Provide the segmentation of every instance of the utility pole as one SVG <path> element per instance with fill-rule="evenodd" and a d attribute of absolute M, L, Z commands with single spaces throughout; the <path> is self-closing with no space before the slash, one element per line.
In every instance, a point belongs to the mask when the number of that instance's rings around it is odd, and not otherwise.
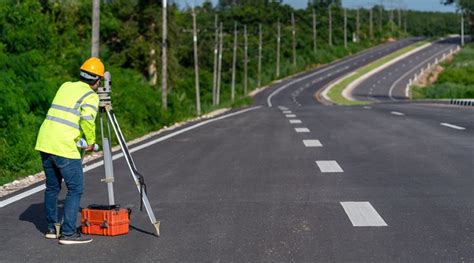
<path fill-rule="evenodd" d="M 332 46 L 332 13 L 331 6 L 330 4 L 328 8 L 329 24 L 329 46 Z"/>
<path fill-rule="evenodd" d="M 195 75 L 195 79 L 196 99 L 196 112 L 198 116 L 201 114 L 200 94 L 199 77 L 199 72 L 198 55 L 197 36 L 197 32 L 196 15 L 194 7 L 193 7 L 192 11 L 193 27 L 193 39 L 194 55 Z"/>
<path fill-rule="evenodd" d="M 383 6 L 379 6 L 379 24 L 378 22 L 379 26 L 379 33 L 382 33 L 382 29 L 383 17 Z"/>
<path fill-rule="evenodd" d="M 244 93 L 245 97 L 247 95 L 248 85 L 248 40 L 247 31 L 247 27 L 248 26 L 244 25 Z"/>
<path fill-rule="evenodd" d="M 163 33 L 162 40 L 162 108 L 167 111 L 167 0 L 162 0 L 162 4 L 163 8 L 162 13 L 162 20 L 163 18 L 162 24 L 163 28 L 162 29 Z"/>
<path fill-rule="evenodd" d="M 404 16 L 404 29 L 406 35 L 407 33 L 407 24 L 408 14 L 406 10 L 405 9 Z"/>
<path fill-rule="evenodd" d="M 234 34 L 233 51 L 232 70 L 232 74 L 231 93 L 231 101 L 233 102 L 235 99 L 235 88 L 236 70 L 236 65 L 237 47 L 237 22 L 234 22 Z"/>
<path fill-rule="evenodd" d="M 400 30 L 402 26 L 401 22 L 402 24 L 401 19 L 401 9 L 399 9 L 401 8 L 397 9 L 398 13 L 398 26 Z"/>
<path fill-rule="evenodd" d="M 315 53 L 317 49 L 317 32 L 316 19 L 316 15 L 315 10 L 313 7 L 312 13 L 313 35 L 313 49 Z"/>
<path fill-rule="evenodd" d="M 373 29 L 373 8 L 370 8 L 370 12 L 369 15 L 370 17 L 369 32 L 371 40 L 373 40 L 374 35 L 373 32 L 374 34 Z"/>
<path fill-rule="evenodd" d="M 219 105 L 220 103 L 220 95 L 221 81 L 222 63 L 223 43 L 223 24 L 221 21 L 219 29 L 220 33 L 219 42 L 218 61 L 217 81 L 216 98 L 216 104 Z"/>
<path fill-rule="evenodd" d="M 280 75 L 280 54 L 281 36 L 281 28 L 280 21 L 278 18 L 277 29 L 277 55 L 276 72 L 276 77 L 278 78 Z"/>
<path fill-rule="evenodd" d="M 292 25 L 292 39 L 293 45 L 292 43 L 293 53 L 293 66 L 296 67 L 296 32 L 295 23 L 294 14 L 292 11 L 291 15 Z"/>
<path fill-rule="evenodd" d="M 393 8 L 390 12 L 390 16 L 389 20 L 390 18 L 391 33 L 395 32 L 394 31 L 394 13 Z"/>
<path fill-rule="evenodd" d="M 257 86 L 260 87 L 261 85 L 261 80 L 262 62 L 262 48 L 263 42 L 262 37 L 262 25 L 260 22 L 259 27 L 259 45 L 258 62 L 258 79 Z"/>
<path fill-rule="evenodd" d="M 465 10 L 461 9 L 461 46 L 464 46 L 465 45 L 464 34 L 464 11 Z"/>
<path fill-rule="evenodd" d="M 347 10 L 345 7 L 344 12 L 344 46 L 347 50 Z"/>
<path fill-rule="evenodd" d="M 213 105 L 216 105 L 216 100 L 217 80 L 218 60 L 218 31 L 219 33 L 218 26 L 218 16 L 216 13 L 215 18 L 215 24 L 214 22 L 215 29 L 214 56 L 213 78 L 213 86 L 212 90 L 213 94 Z"/>
<path fill-rule="evenodd" d="M 92 19 L 92 37 L 91 56 L 94 57 L 99 57 L 99 49 L 100 33 L 99 35 L 100 27 L 100 0 L 93 0 Z"/>
<path fill-rule="evenodd" d="M 360 34 L 360 8 L 357 8 L 356 13 L 357 11 L 356 16 L 356 42 L 359 42 Z"/>

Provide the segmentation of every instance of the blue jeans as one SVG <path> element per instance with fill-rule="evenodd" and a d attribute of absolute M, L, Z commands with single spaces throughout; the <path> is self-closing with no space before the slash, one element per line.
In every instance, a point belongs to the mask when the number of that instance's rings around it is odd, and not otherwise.
<path fill-rule="evenodd" d="M 58 216 L 58 195 L 61 189 L 62 178 L 64 180 L 68 191 L 65 199 L 64 208 L 64 218 L 62 226 L 62 234 L 67 236 L 76 233 L 76 222 L 80 204 L 80 200 L 84 189 L 82 162 L 80 159 L 70 159 L 42 152 L 40 152 L 46 177 L 46 188 L 44 197 L 45 211 L 48 229 L 53 230 L 56 223 L 60 223 Z"/>

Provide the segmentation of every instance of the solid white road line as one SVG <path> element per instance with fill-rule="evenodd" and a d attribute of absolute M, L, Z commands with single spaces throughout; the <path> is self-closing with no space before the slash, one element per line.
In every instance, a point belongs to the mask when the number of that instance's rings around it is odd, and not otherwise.
<path fill-rule="evenodd" d="M 369 202 L 340 202 L 344 210 L 349 218 L 351 222 L 354 227 L 380 226 L 387 226 L 387 224 L 374 208 Z"/>
<path fill-rule="evenodd" d="M 406 114 L 403 113 L 394 111 L 389 112 L 394 115 L 402 116 Z"/>
<path fill-rule="evenodd" d="M 177 131 L 156 139 L 129 149 L 131 153 L 146 148 L 159 142 L 163 141 L 199 127 L 217 121 L 234 116 L 250 111 L 260 109 L 262 106 L 257 106 L 238 111 L 200 122 L 196 124 L 186 128 Z M 11 197 L 0 202 L 0 208 L 22 199 L 29 196 L 41 191 L 45 189 L 44 184 L 34 188 L 27 191 Z M 83 171 L 86 172 L 101 166 L 103 165 L 103 160 L 98 162 L 84 167 Z M 119 153 L 112 156 L 113 160 L 123 157 L 123 153 Z"/>
<path fill-rule="evenodd" d="M 294 114 L 287 114 L 286 117 L 289 118 L 294 118 L 297 116 Z"/>
<path fill-rule="evenodd" d="M 303 142 L 306 148 L 307 147 L 322 147 L 322 145 L 320 141 L 315 139 L 310 139 L 312 140 L 303 140 Z"/>
<path fill-rule="evenodd" d="M 459 126 L 447 123 L 440 123 L 440 125 L 451 128 L 459 130 L 465 130 L 466 128 Z"/>
<path fill-rule="evenodd" d="M 413 67 L 412 68 L 412 69 L 408 71 L 404 74 L 398 79 L 394 82 L 393 83 L 389 90 L 389 96 L 393 101 L 397 101 L 398 100 L 393 97 L 393 91 L 397 84 L 403 79 L 410 74 L 411 74 L 415 71 L 419 69 L 417 68 L 425 64 L 431 60 L 439 55 L 441 55 L 447 50 L 445 49 L 444 49 L 440 52 L 436 52 L 436 54 L 432 56 Z M 405 64 L 402 65 L 405 66 Z"/>
<path fill-rule="evenodd" d="M 300 128 L 295 128 L 295 131 L 298 133 L 307 133 L 311 131 L 307 128 L 303 127 L 298 127 Z"/>
<path fill-rule="evenodd" d="M 321 161 L 316 161 L 316 163 L 323 174 L 324 173 L 334 173 L 343 172 L 343 170 L 336 161 L 332 160 L 319 160 Z"/>
<path fill-rule="evenodd" d="M 291 123 L 289 124 L 300 124 L 303 122 L 300 120 L 296 119 L 292 119 L 288 121 Z"/>
<path fill-rule="evenodd" d="M 292 111 L 286 110 L 281 113 L 288 114 L 292 114 Z"/>

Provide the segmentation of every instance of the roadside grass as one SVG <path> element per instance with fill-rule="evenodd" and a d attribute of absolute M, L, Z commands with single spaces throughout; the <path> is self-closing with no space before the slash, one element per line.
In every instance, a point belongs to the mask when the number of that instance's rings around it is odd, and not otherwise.
<path fill-rule="evenodd" d="M 344 105 L 348 106 L 355 105 L 363 105 L 370 104 L 370 102 L 362 101 L 354 101 L 346 99 L 342 94 L 342 93 L 347 86 L 361 77 L 367 73 L 381 66 L 402 55 L 423 45 L 428 43 L 428 41 L 420 41 L 388 55 L 381 58 L 355 71 L 355 73 L 351 75 L 347 75 L 338 83 L 331 88 L 327 94 L 331 101 L 339 105 Z"/>
<path fill-rule="evenodd" d="M 470 43 L 463 48 L 460 52 L 455 55 L 453 60 L 440 64 L 446 69 L 438 75 L 438 80 L 434 83 L 427 87 L 413 87 L 412 94 L 414 99 L 444 99 L 455 98 L 459 99 L 474 98 L 474 43 Z"/>

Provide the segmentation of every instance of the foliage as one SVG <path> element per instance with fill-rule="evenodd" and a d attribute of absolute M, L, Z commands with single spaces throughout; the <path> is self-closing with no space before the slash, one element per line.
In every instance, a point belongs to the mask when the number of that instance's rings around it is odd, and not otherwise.
<path fill-rule="evenodd" d="M 458 53 L 452 61 L 444 64 L 445 70 L 440 74 L 436 83 L 426 88 L 414 88 L 414 96 L 417 98 L 474 98 L 474 43 L 471 43 Z"/>

